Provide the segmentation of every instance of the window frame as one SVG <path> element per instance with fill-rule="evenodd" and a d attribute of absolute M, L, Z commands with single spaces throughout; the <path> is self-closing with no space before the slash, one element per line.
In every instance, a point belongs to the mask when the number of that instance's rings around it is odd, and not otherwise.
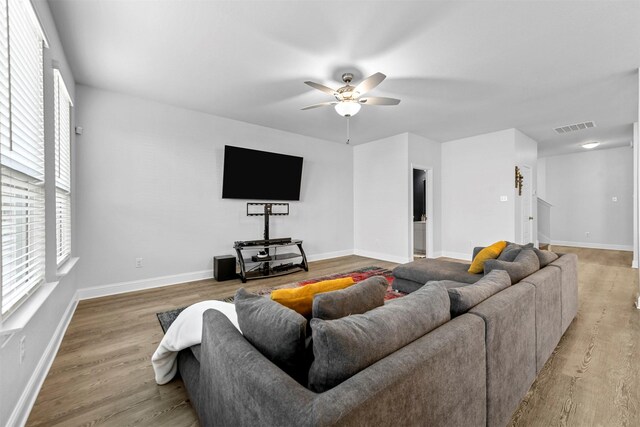
<path fill-rule="evenodd" d="M 71 228 L 72 202 L 71 180 L 72 176 L 71 165 L 72 124 L 73 102 L 59 70 L 54 68 L 53 72 L 54 80 L 54 141 L 55 189 L 55 214 L 56 264 L 59 269 L 71 257 L 72 249 L 72 232 Z M 61 131 L 66 128 L 66 135 Z M 64 118 L 66 123 L 61 123 Z M 66 110 L 66 114 L 61 112 Z"/>
<path fill-rule="evenodd" d="M 33 6 L 29 0 L 0 0 L 0 24 L 4 40 L 0 41 L 0 63 L 7 78 L 5 87 L 0 88 L 0 114 L 4 114 L 4 124 L 0 122 L 0 215 L 2 234 L 2 245 L 0 249 L 0 324 L 4 322 L 45 283 L 46 257 L 45 172 L 45 88 L 44 55 L 48 42 Z M 24 219 L 23 227 L 18 223 Z M 6 298 L 16 292 L 11 298 Z"/>

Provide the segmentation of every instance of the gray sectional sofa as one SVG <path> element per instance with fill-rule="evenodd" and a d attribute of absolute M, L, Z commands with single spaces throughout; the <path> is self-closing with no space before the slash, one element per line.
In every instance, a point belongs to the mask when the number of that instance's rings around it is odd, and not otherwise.
<path fill-rule="evenodd" d="M 448 301 L 429 303 L 424 309 L 430 311 L 446 310 L 447 317 L 431 330 L 326 391 L 315 393 L 289 376 L 260 352 L 219 312 L 212 310 L 205 312 L 202 344 L 180 352 L 178 362 L 179 370 L 202 425 L 328 426 L 333 425 L 363 426 L 368 425 L 505 426 L 577 313 L 577 256 L 568 253 L 512 285 L 508 283 L 499 291 L 461 314 L 447 315 L 455 310 Z M 450 280 L 464 278 L 459 267 L 427 260 L 429 268 L 419 263 L 399 266 L 394 273 L 405 275 L 394 282 L 415 287 L 416 295 L 433 286 L 435 294 L 465 285 Z M 389 302 L 397 309 L 409 302 L 409 295 Z M 421 284 L 421 270 L 440 283 Z M 439 266 L 445 273 L 438 275 L 432 271 Z M 341 363 L 338 356 L 334 363 Z"/>

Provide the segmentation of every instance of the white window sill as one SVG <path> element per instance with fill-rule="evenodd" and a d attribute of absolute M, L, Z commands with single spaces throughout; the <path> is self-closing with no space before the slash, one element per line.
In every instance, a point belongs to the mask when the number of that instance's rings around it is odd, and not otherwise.
<path fill-rule="evenodd" d="M 29 322 L 48 298 L 58 285 L 59 281 L 56 281 L 43 284 L 13 313 L 4 321 L 0 325 L 0 349 L 6 344 L 15 333 L 23 329 Z M 68 274 L 76 264 L 79 258 L 75 257 L 67 260 L 56 270 L 56 277 L 59 279 Z"/>
<path fill-rule="evenodd" d="M 38 310 L 57 286 L 59 282 L 53 282 L 49 283 L 45 283 L 38 288 L 35 293 L 28 298 L 25 302 L 0 325 L 0 337 L 7 335 L 11 335 L 24 328 Z M 5 341 L 2 345 L 11 338 L 9 337 L 5 337 Z"/>
<path fill-rule="evenodd" d="M 59 278 L 63 277 L 69 273 L 73 268 L 76 264 L 79 259 L 78 257 L 72 257 L 63 262 L 57 269 L 56 273 L 56 277 Z"/>

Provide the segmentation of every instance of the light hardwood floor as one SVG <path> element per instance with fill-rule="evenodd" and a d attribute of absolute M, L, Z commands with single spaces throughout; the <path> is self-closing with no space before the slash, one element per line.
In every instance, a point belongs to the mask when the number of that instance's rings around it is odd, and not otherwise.
<path fill-rule="evenodd" d="M 79 303 L 50 371 L 44 383 L 28 421 L 28 426 L 69 426 L 92 425 L 127 426 L 131 425 L 156 426 L 186 426 L 197 425 L 197 419 L 180 379 L 163 386 L 156 386 L 150 360 L 163 335 L 155 314 L 205 300 L 220 299 L 234 295 L 237 288 L 259 289 L 371 266 L 393 268 L 396 264 L 355 256 L 309 263 L 311 271 L 265 279 L 249 281 L 244 285 L 238 280 L 219 282 L 212 279 L 83 301 Z"/>
<path fill-rule="evenodd" d="M 232 295 L 241 284 L 239 280 L 223 282 L 205 280 L 196 282 L 84 301 L 80 302 L 28 421 L 28 425 L 110 425 L 114 426 L 145 425 L 197 426 L 196 417 L 180 380 L 164 386 L 155 385 L 150 359 L 162 336 L 155 313 L 209 299 L 218 299 Z M 513 417 L 512 425 L 630 425 L 640 425 L 639 408 L 640 371 L 640 313 L 631 303 L 637 290 L 638 272 L 630 268 L 630 254 L 626 252 L 554 247 L 554 250 L 579 253 L 580 305 L 578 315 Z M 258 289 L 373 265 L 391 269 L 396 264 L 355 256 L 310 263 L 310 271 L 274 278 L 247 282 L 247 289 Z"/>
<path fill-rule="evenodd" d="M 579 308 L 577 316 L 568 329 L 511 420 L 511 425 L 534 426 L 640 426 L 640 311 L 632 304 L 638 291 L 638 269 L 631 269 L 632 252 L 560 247 L 552 246 L 553 251 L 577 253 L 579 260 Z"/>

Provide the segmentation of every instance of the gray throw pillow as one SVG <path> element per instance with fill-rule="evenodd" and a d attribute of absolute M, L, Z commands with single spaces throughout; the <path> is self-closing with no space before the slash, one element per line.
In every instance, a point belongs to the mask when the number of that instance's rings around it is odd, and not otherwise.
<path fill-rule="evenodd" d="M 513 262 L 519 253 L 524 249 L 533 249 L 533 243 L 529 243 L 525 245 L 521 245 L 514 243 L 508 242 L 507 246 L 500 254 L 497 259 L 506 261 Z"/>
<path fill-rule="evenodd" d="M 511 283 L 514 284 L 538 270 L 540 269 L 538 257 L 532 249 L 522 249 L 513 262 L 510 262 L 502 260 L 486 260 L 484 266 L 484 270 L 485 276 L 493 270 L 505 270 L 509 275 L 511 279 Z"/>
<path fill-rule="evenodd" d="M 542 250 L 535 248 L 534 247 L 534 251 L 538 257 L 540 265 L 540 269 L 545 267 L 550 263 L 554 261 L 559 257 L 556 253 L 546 250 Z"/>
<path fill-rule="evenodd" d="M 257 350 L 291 376 L 302 383 L 306 382 L 306 362 L 305 346 L 307 319 L 295 311 L 268 298 L 247 292 L 244 288 L 239 288 L 235 296 L 235 305 L 239 326 L 244 336 Z"/>
<path fill-rule="evenodd" d="M 309 372 L 309 388 L 316 392 L 324 392 L 339 384 L 374 363 L 403 347 L 450 320 L 450 306 L 448 294 L 443 286 L 424 286 L 409 295 L 389 301 L 383 305 L 365 313 L 349 316 L 334 320 L 311 319 L 314 359 Z"/>
<path fill-rule="evenodd" d="M 473 285 L 447 288 L 451 304 L 451 316 L 454 317 L 467 312 L 468 310 L 495 294 L 507 288 L 511 285 L 511 280 L 509 274 L 503 270 L 493 270 Z"/>
<path fill-rule="evenodd" d="M 374 276 L 348 287 L 344 289 L 314 295 L 312 309 L 312 317 L 327 320 L 338 319 L 353 314 L 361 314 L 384 304 L 384 299 L 388 285 L 388 281 L 382 276 Z"/>

